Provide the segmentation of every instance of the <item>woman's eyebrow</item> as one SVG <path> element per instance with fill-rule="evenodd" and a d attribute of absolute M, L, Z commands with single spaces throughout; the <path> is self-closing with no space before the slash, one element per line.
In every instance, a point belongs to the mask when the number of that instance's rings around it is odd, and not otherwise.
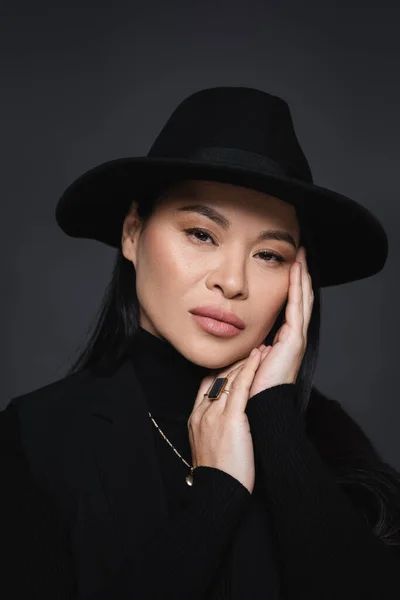
<path fill-rule="evenodd" d="M 181 206 L 176 209 L 177 211 L 192 212 L 199 214 L 208 218 L 220 226 L 225 230 L 229 228 L 231 224 L 228 218 L 218 211 L 210 206 L 202 204 L 191 204 L 189 205 Z M 286 242 L 291 245 L 297 250 L 297 246 L 294 239 L 290 233 L 284 230 L 270 230 L 261 231 L 256 241 L 261 241 L 273 239 L 274 240 Z"/>

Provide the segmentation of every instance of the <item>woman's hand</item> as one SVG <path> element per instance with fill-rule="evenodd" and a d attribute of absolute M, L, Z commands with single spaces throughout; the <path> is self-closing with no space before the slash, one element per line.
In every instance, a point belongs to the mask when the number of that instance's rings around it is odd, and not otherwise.
<path fill-rule="evenodd" d="M 288 299 L 285 315 L 285 321 L 276 334 L 272 346 L 261 345 L 259 349 L 262 353 L 260 362 L 250 389 L 249 398 L 266 389 L 278 385 L 288 383 L 295 383 L 307 345 L 307 333 L 312 311 L 314 296 L 311 279 L 306 262 L 305 250 L 302 245 L 298 250 L 295 262 L 291 265 Z"/>

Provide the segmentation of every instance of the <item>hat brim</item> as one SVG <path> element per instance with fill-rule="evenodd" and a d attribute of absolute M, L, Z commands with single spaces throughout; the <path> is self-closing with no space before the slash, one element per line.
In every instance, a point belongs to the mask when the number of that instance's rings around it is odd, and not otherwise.
<path fill-rule="evenodd" d="M 246 167 L 224 163 L 212 164 L 197 160 L 185 159 L 138 157 L 127 157 L 103 163 L 84 173 L 67 188 L 57 203 L 55 214 L 58 225 L 69 236 L 96 240 L 115 248 L 120 247 L 123 222 L 132 202 L 137 198 L 151 195 L 174 181 L 182 179 L 198 179 L 225 182 L 268 193 L 297 207 L 301 207 L 313 236 L 321 277 L 320 288 L 362 279 L 374 275 L 383 269 L 388 255 L 388 239 L 382 224 L 367 208 L 350 198 L 329 189 L 296 179 L 273 174 L 261 174 Z"/>

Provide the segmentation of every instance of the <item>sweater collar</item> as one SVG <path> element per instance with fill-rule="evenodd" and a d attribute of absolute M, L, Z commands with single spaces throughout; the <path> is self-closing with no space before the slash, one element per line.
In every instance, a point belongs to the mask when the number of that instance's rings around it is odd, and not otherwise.
<path fill-rule="evenodd" d="M 194 404 L 201 381 L 210 372 L 208 368 L 195 364 L 182 355 L 169 341 L 160 338 L 140 326 L 132 344 L 132 358 L 137 377 L 143 390 L 149 409 L 152 415 L 175 421 L 187 421 L 193 409 Z"/>

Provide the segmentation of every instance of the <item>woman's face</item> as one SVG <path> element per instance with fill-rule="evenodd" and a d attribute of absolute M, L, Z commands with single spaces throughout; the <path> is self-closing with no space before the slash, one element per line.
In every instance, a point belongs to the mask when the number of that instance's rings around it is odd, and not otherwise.
<path fill-rule="evenodd" d="M 136 215 L 136 203 L 133 203 L 123 225 L 122 250 L 125 257 L 133 263 L 136 271 L 136 289 L 140 307 L 140 325 L 154 335 L 169 342 L 190 361 L 210 369 L 221 369 L 247 356 L 252 348 L 261 344 L 271 329 L 287 298 L 290 268 L 295 260 L 300 238 L 300 230 L 295 208 L 286 202 L 258 191 L 225 183 L 197 180 L 186 180 L 163 191 L 161 203 L 156 207 L 145 230 Z M 204 331 L 189 312 L 192 308 L 211 305 L 231 311 L 243 320 L 246 327 L 233 337 L 226 338 Z M 207 206 L 221 214 L 229 224 L 224 227 L 205 216 L 182 207 Z M 256 241 L 262 230 L 279 230 L 292 237 L 296 247 L 287 241 L 272 239 Z M 203 231 L 186 231 L 198 227 Z M 279 255 L 284 261 L 279 261 L 273 254 Z"/>

